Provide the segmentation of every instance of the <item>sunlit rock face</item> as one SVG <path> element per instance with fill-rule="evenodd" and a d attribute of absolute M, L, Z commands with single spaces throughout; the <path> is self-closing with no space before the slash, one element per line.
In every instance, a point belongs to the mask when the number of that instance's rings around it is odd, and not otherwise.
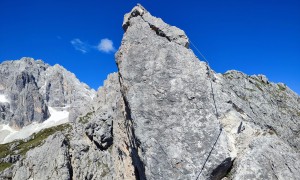
<path fill-rule="evenodd" d="M 95 95 L 95 91 L 89 88 L 87 85 L 80 82 L 73 73 L 69 72 L 60 65 L 51 66 L 40 60 L 35 60 L 31 58 L 21 58 L 20 60 L 6 61 L 0 64 L 0 144 L 10 142 L 16 139 L 21 139 L 26 138 L 32 134 L 37 132 L 42 129 L 68 122 L 70 118 L 69 117 L 69 112 L 76 112 L 78 108 L 78 104 L 83 105 L 91 101 Z"/>
<path fill-rule="evenodd" d="M 91 101 L 95 93 L 95 92 L 86 85 L 79 82 L 75 75 L 69 72 L 59 65 L 51 66 L 40 60 L 35 60 L 31 58 L 21 58 L 23 59 L 12 61 L 6 61 L 0 64 L 0 110 L 2 115 L 0 120 L 3 124 L 7 123 L 13 128 L 18 129 L 35 122 L 41 123 L 50 117 L 48 106 L 57 107 L 62 107 L 74 105 L 76 103 Z"/>
<path fill-rule="evenodd" d="M 198 59 L 189 47 L 189 41 L 183 30 L 167 24 L 161 19 L 154 17 L 142 5 L 138 5 L 125 15 L 123 24 L 124 34 L 121 45 L 115 56 L 119 72 L 110 74 L 102 87 L 98 89 L 96 97 L 86 103 L 79 104 L 76 110 L 71 109 L 72 124 L 49 129 L 27 139 L 0 146 L 4 151 L 0 156 L 0 163 L 9 163 L 5 169 L 0 172 L 0 179 L 29 179 L 35 177 L 42 179 L 146 179 L 193 179 L 197 180 L 244 179 L 298 179 L 300 175 L 300 104 L 300 97 L 282 83 L 276 84 L 271 82 L 263 75 L 250 76 L 238 71 L 229 71 L 224 74 L 215 73 L 206 63 Z M 46 67 L 40 74 L 46 74 L 37 84 L 39 92 L 46 106 L 67 104 L 79 98 L 71 99 L 68 95 L 74 87 L 54 70 Z M 1 113 L 14 106 L 9 96 L 1 97 Z M 48 79 L 58 79 L 62 83 L 52 82 L 49 91 Z M 44 158 L 44 152 L 49 150 L 49 154 Z M 29 75 L 25 80 L 32 81 Z M 57 101 L 56 94 L 58 99 L 62 98 L 63 102 Z M 31 148 L 26 148 L 30 142 Z M 0 88 L 7 86 L 0 84 Z"/>

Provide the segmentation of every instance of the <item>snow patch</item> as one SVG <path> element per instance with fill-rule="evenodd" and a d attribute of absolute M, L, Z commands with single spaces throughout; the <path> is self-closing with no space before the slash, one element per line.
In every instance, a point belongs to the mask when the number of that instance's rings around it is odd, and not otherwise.
<path fill-rule="evenodd" d="M 49 107 L 49 111 L 51 115 L 47 120 L 42 123 L 37 123 L 35 122 L 27 126 L 26 126 L 19 130 L 15 130 L 10 127 L 9 125 L 0 125 L 0 144 L 11 142 L 14 140 L 19 139 L 23 139 L 28 137 L 34 133 L 36 133 L 43 129 L 59 125 L 65 123 L 69 122 L 69 113 L 66 109 L 68 108 L 63 108 L 63 110 L 59 111 L 52 107 Z"/>
<path fill-rule="evenodd" d="M 9 101 L 6 97 L 6 95 L 1 94 L 0 97 L 0 102 L 4 103 L 8 102 L 6 103 L 9 103 Z"/>
<path fill-rule="evenodd" d="M 1 128 L 0 129 L 0 131 L 6 131 L 4 130 L 11 132 L 12 133 L 17 131 L 13 129 L 7 124 L 8 125 L 1 125 L 0 127 L 3 127 Z"/>
<path fill-rule="evenodd" d="M 62 121 L 66 120 L 68 120 L 64 122 L 68 122 L 69 112 L 65 110 L 61 111 L 55 110 L 54 108 L 50 107 L 49 106 L 49 111 L 51 115 L 47 120 L 42 123 L 45 126 L 49 126 L 49 127 L 53 124 L 55 124 Z"/>

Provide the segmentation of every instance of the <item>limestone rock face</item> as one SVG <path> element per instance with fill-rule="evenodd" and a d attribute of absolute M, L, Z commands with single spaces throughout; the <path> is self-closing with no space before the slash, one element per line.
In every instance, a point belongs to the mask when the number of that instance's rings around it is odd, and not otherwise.
<path fill-rule="evenodd" d="M 131 121 L 133 126 L 136 144 L 136 150 L 143 166 L 139 175 L 148 179 L 189 179 L 196 178 L 204 163 L 207 155 L 210 151 L 220 132 L 220 123 L 216 117 L 215 110 L 210 88 L 210 81 L 208 77 L 208 66 L 204 63 L 199 61 L 190 49 L 185 48 L 180 44 L 165 37 L 159 36 L 144 19 L 142 14 L 134 17 L 130 18 L 130 23 L 123 37 L 122 45 L 116 55 L 116 59 L 119 69 L 121 89 L 129 112 L 128 121 Z M 221 135 L 222 141 L 218 141 L 210 161 L 210 166 L 205 167 L 203 175 L 209 173 L 224 160 L 230 156 L 226 138 L 223 133 Z M 168 26 L 166 23 L 161 26 Z"/>
<path fill-rule="evenodd" d="M 43 69 L 48 66 L 40 62 L 35 63 L 32 59 L 28 58 L 24 58 L 19 61 L 9 61 L 3 62 L 0 66 L 0 81 L 1 87 L 0 94 L 4 95 L 8 101 L 10 109 L 2 112 L 7 117 L 3 119 L 2 123 L 8 123 L 12 126 L 16 128 L 20 128 L 31 123 L 33 121 L 37 122 L 41 122 L 48 118 L 50 115 L 48 111 L 48 107 L 42 99 L 41 95 L 38 88 L 36 78 Z"/>
<path fill-rule="evenodd" d="M 124 17 L 123 27 L 125 31 L 121 46 L 115 56 L 119 72 L 110 74 L 93 99 L 87 102 L 89 96 L 69 95 L 76 87 L 72 85 L 75 81 L 67 79 L 72 75 L 57 73 L 62 68 L 58 65 L 51 68 L 47 65 L 35 64 L 45 69 L 41 71 L 36 70 L 20 79 L 27 84 L 15 83 L 21 90 L 29 86 L 32 92 L 39 93 L 45 104 L 60 106 L 74 102 L 80 97 L 86 102 L 72 112 L 71 130 L 57 130 L 53 134 L 25 153 L 23 148 L 24 144 L 38 141 L 36 136 L 20 142 L 14 142 L 0 146 L 6 153 L 0 153 L 0 163 L 13 163 L 0 173 L 0 178 L 17 180 L 34 178 L 41 179 L 124 179 L 128 180 L 135 179 L 146 180 L 171 179 L 219 180 L 231 179 L 235 180 L 246 179 L 299 179 L 300 175 L 300 103 L 300 97 L 282 83 L 272 83 L 263 75 L 250 76 L 238 71 L 229 71 L 224 74 L 215 73 L 206 63 L 198 59 L 188 45 L 188 38 L 182 30 L 164 23 L 161 19 L 154 17 L 139 4 Z M 0 105 L 0 111 L 3 121 L 8 118 L 2 114 L 17 105 L 3 101 Z M 16 99 L 23 99 L 17 103 L 26 103 L 25 99 L 30 99 L 30 95 L 24 94 Z M 35 74 L 45 74 L 34 84 L 32 78 L 37 79 Z M 64 102 L 58 102 L 56 98 L 62 98 Z M 35 106 L 43 107 L 41 103 Z"/>
<path fill-rule="evenodd" d="M 59 107 L 63 107 L 67 105 L 71 105 L 78 106 L 79 103 L 88 101 L 89 103 L 95 95 L 95 92 L 89 88 L 86 84 L 80 82 L 73 73 L 67 71 L 61 66 L 57 64 L 48 68 L 41 73 L 41 77 L 38 82 L 40 89 L 40 93 L 43 95 L 49 106 Z"/>
<path fill-rule="evenodd" d="M 10 126 L 17 128 L 21 128 L 34 122 L 42 122 L 48 118 L 49 118 L 50 114 L 48 110 L 48 106 L 54 107 L 77 106 L 81 103 L 90 102 L 95 95 L 95 92 L 86 85 L 79 82 L 75 75 L 69 72 L 59 65 L 51 66 L 39 60 L 35 60 L 31 58 L 21 58 L 23 59 L 12 61 L 6 61 L 0 64 L 0 95 L 4 97 L 6 101 L 4 102 L 0 102 L 0 111 L 1 115 L 0 119 L 0 123 L 5 124 L 10 124 Z"/>

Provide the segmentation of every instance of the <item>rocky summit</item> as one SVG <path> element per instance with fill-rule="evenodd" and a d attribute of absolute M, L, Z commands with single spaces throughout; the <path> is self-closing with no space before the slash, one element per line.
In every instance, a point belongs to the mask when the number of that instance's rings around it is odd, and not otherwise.
<path fill-rule="evenodd" d="M 261 179 L 297 180 L 300 176 L 300 97 L 282 83 L 272 83 L 263 75 L 254 75 L 250 76 L 238 71 L 229 71 L 224 74 L 215 73 L 205 62 L 198 59 L 189 46 L 189 40 L 184 31 L 165 23 L 162 19 L 154 17 L 142 5 L 138 5 L 124 16 L 123 28 L 125 32 L 119 49 L 115 56 L 118 72 L 110 74 L 102 87 L 95 93 L 76 79 L 74 75 L 58 65 L 52 67 L 42 62 L 27 58 L 16 61 L 8 61 L 0 64 L 0 92 L 4 97 L 0 96 L 1 122 L 20 129 L 35 122 L 40 123 L 50 117 L 49 107 L 77 106 L 69 111 L 69 122 L 61 125 L 43 129 L 27 138 L 0 145 L 0 179 L 27 180 L 40 180 L 47 179 L 60 180 L 137 179 L 141 180 L 190 179 L 194 180 Z"/>

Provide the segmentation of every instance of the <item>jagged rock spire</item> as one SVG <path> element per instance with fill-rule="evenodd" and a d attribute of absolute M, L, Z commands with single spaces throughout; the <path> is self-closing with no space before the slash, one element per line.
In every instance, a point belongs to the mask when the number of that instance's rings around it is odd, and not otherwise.
<path fill-rule="evenodd" d="M 167 38 L 169 42 L 174 42 L 187 48 L 189 47 L 189 40 L 184 31 L 174 26 L 171 26 L 165 23 L 161 18 L 157 18 L 151 15 L 142 5 L 139 4 L 133 8 L 129 13 L 125 14 L 122 26 L 125 32 L 130 27 L 133 22 L 132 21 L 133 18 L 140 16 L 143 21 L 148 23 L 149 27 L 150 28 L 154 31 L 155 31 L 157 35 Z"/>

